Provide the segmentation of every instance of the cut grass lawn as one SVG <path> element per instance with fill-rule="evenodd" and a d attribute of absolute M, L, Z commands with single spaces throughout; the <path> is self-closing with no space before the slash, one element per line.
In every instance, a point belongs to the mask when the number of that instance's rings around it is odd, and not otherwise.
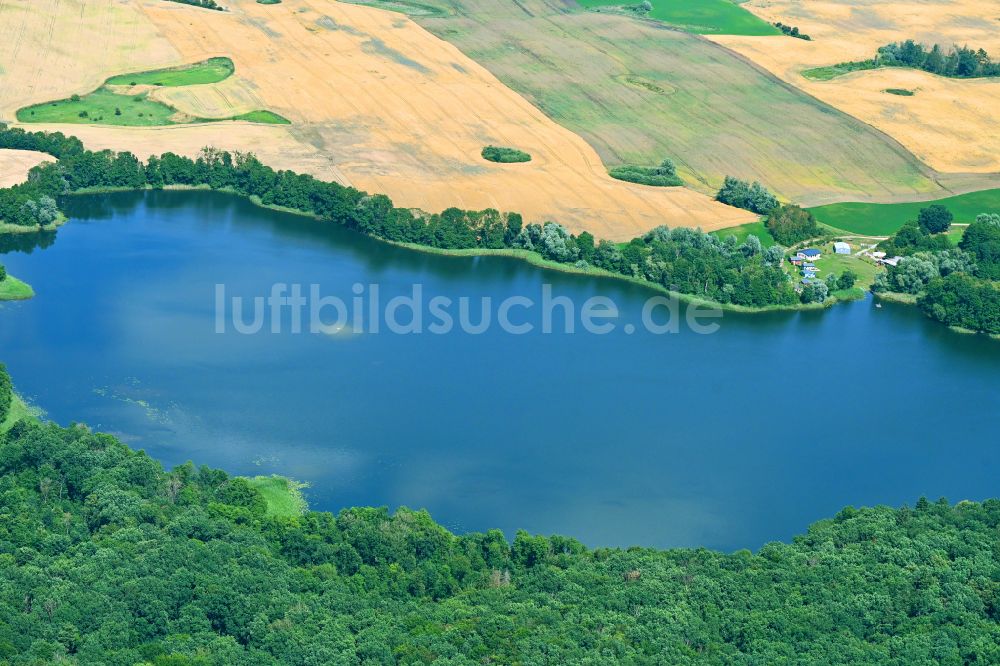
<path fill-rule="evenodd" d="M 138 85 L 148 85 L 170 87 L 176 87 L 217 83 L 229 78 L 235 72 L 235 67 L 231 59 L 224 57 L 216 57 L 205 61 L 180 67 L 156 70 L 116 76 L 107 79 L 105 85 L 133 86 Z"/>
<path fill-rule="evenodd" d="M 760 221 L 734 227 L 722 229 L 711 233 L 723 239 L 729 236 L 736 236 L 738 244 L 744 243 L 747 237 L 751 235 L 756 235 L 765 249 L 776 244 L 776 242 L 767 229 L 764 222 Z"/>
<path fill-rule="evenodd" d="M 689 32 L 700 34 L 763 35 L 782 35 L 780 30 L 729 0 L 654 0 L 648 16 L 683 29 Z M 618 7 L 639 5 L 639 1 L 625 0 L 578 0 L 579 4 L 588 9 L 607 7 Z"/>
<path fill-rule="evenodd" d="M 35 294 L 31 286 L 9 275 L 5 279 L 0 282 L 0 301 L 25 300 L 32 298 Z"/>
<path fill-rule="evenodd" d="M 957 223 L 972 223 L 980 213 L 1000 213 L 1000 188 L 959 195 L 933 201 L 890 204 L 852 203 L 839 203 L 809 209 L 819 221 L 834 228 L 863 235 L 886 236 L 893 234 L 908 221 L 916 219 L 920 209 L 935 204 L 942 204 L 951 211 Z"/>
<path fill-rule="evenodd" d="M 267 503 L 267 516 L 288 517 L 300 516 L 308 510 L 308 505 L 301 491 L 306 485 L 281 476 L 273 475 L 247 478 L 251 485 L 261 492 Z"/>
<path fill-rule="evenodd" d="M 822 258 L 816 262 L 816 267 L 820 269 L 819 278 L 825 280 L 831 273 L 839 277 L 844 271 L 849 269 L 858 275 L 857 287 L 867 290 L 871 287 L 877 274 L 881 270 L 872 262 L 856 256 L 853 253 L 859 251 L 860 247 L 852 241 L 852 255 L 838 255 L 834 251 L 832 242 L 818 246 L 822 251 Z"/>
<path fill-rule="evenodd" d="M 55 123 L 94 124 L 118 126 L 162 126 L 189 123 L 216 122 L 230 120 L 241 120 L 253 122 L 275 124 L 290 124 L 288 120 L 277 114 L 266 110 L 253 111 L 228 118 L 202 118 L 186 116 L 167 104 L 149 98 L 148 94 L 129 95 L 121 94 L 103 87 L 87 95 L 25 107 L 17 112 L 18 121 L 28 123 Z"/>

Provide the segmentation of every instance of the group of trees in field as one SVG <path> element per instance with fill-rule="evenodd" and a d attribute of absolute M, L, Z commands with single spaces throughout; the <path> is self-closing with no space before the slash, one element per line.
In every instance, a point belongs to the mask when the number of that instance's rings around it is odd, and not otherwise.
<path fill-rule="evenodd" d="M 320 664 L 473 666 L 477 664 L 722 664 L 745 663 L 987 664 L 1000 662 L 1000 563 L 995 545 L 1000 522 L 1000 502 L 917 502 L 913 508 L 845 509 L 791 541 L 727 554 L 703 549 L 587 548 L 573 538 L 517 533 L 512 543 L 498 530 L 454 536 L 421 511 L 354 508 L 289 517 L 268 517 L 260 491 L 242 479 L 190 462 L 168 471 L 144 453 L 81 426 L 65 428 L 24 419 L 0 438 L 0 662 L 14 666 L 66 663 L 141 666 L 297 666 Z M 5 373 L 0 369 L 0 400 L 10 392 Z"/>
<path fill-rule="evenodd" d="M 224 7 L 220 6 L 215 0 L 170 0 L 170 1 L 218 11 L 224 11 Z"/>
<path fill-rule="evenodd" d="M 820 236 L 822 232 L 816 219 L 812 213 L 794 204 L 778 205 L 769 212 L 766 222 L 766 227 L 774 239 L 783 245 L 790 246 L 802 241 Z"/>
<path fill-rule="evenodd" d="M 892 236 L 878 245 L 879 249 L 893 256 L 906 256 L 921 252 L 931 252 L 947 250 L 953 246 L 945 234 L 950 229 L 953 219 L 953 215 L 944 205 L 936 204 L 920 209 L 917 219 L 907 222 Z"/>
<path fill-rule="evenodd" d="M 144 163 L 128 152 L 86 151 L 79 142 L 60 135 L 24 132 L 20 129 L 0 129 L 0 146 L 51 152 L 59 161 L 33 168 L 27 183 L 0 192 L 0 217 L 10 214 L 15 223 L 36 224 L 19 214 L 25 201 L 103 187 L 138 189 L 171 185 L 206 186 L 252 197 L 264 204 L 299 210 L 384 240 L 444 249 L 508 249 L 533 251 L 550 260 L 584 267 L 593 266 L 621 275 L 648 280 L 664 287 L 724 303 L 756 307 L 792 304 L 797 300 L 789 278 L 781 267 L 780 254 L 764 250 L 755 236 L 743 243 L 688 229 L 657 229 L 626 244 L 598 241 L 589 233 L 571 234 L 556 223 L 524 225 L 520 215 L 493 210 L 469 211 L 452 208 L 436 214 L 425 214 L 397 207 L 385 195 L 374 195 L 290 171 L 275 171 L 250 154 L 235 154 L 206 148 L 196 160 L 170 153 L 151 157 Z M 750 187 L 753 199 L 760 191 Z"/>
<path fill-rule="evenodd" d="M 976 50 L 963 46 L 954 46 L 947 50 L 937 44 L 929 48 L 912 40 L 889 44 L 879 48 L 875 61 L 878 66 L 886 66 L 909 67 L 948 77 L 970 78 L 1000 76 L 1000 63 L 994 63 L 983 48 Z"/>
<path fill-rule="evenodd" d="M 726 175 L 722 188 L 717 192 L 716 199 L 720 202 L 760 214 L 766 214 L 778 206 L 778 199 L 760 183 L 756 181 L 751 183 Z"/>
<path fill-rule="evenodd" d="M 683 184 L 683 180 L 677 175 L 676 166 L 672 160 L 668 158 L 655 167 L 646 167 L 630 165 L 625 165 L 613 168 L 608 173 L 614 178 L 624 181 L 651 186 L 668 187 L 679 186 Z"/>
<path fill-rule="evenodd" d="M 873 290 L 916 295 L 918 305 L 926 314 L 946 324 L 985 333 L 1000 334 L 1000 288 L 996 281 L 1000 279 L 1000 214 L 982 214 L 966 229 L 958 246 L 954 248 L 943 233 L 930 234 L 931 229 L 947 230 L 952 220 L 950 212 L 940 210 L 940 205 L 921 210 L 920 220 L 907 224 L 888 241 L 880 245 L 903 256 L 898 265 L 877 276 Z"/>
<path fill-rule="evenodd" d="M 782 33 L 788 36 L 808 41 L 811 41 L 811 36 L 807 34 L 801 33 L 798 27 L 784 24 L 781 22 L 775 22 L 773 25 L 783 32 Z"/>
<path fill-rule="evenodd" d="M 522 163 L 531 161 L 531 155 L 523 151 L 514 148 L 493 146 L 491 145 L 483 148 L 480 155 L 486 160 L 497 163 Z"/>

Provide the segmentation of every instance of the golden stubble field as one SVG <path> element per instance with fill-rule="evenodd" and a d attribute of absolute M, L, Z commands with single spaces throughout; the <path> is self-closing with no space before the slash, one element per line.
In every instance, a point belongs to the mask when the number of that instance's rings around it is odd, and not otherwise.
<path fill-rule="evenodd" d="M 33 126 L 76 134 L 90 147 L 128 149 L 142 156 L 167 150 L 192 155 L 205 145 L 256 152 L 266 164 L 310 173 L 390 195 L 398 205 L 436 211 L 452 206 L 520 211 L 530 221 L 556 220 L 574 230 L 588 229 L 600 237 L 625 240 L 659 224 L 717 229 L 753 220 L 752 214 L 724 206 L 686 188 L 649 188 L 611 180 L 595 151 L 581 138 L 553 122 L 477 64 L 400 14 L 326 0 L 289 0 L 268 7 L 249 0 L 228 0 L 229 12 L 214 12 L 156 0 L 8 0 L 0 4 L 0 116 L 11 120 L 18 107 L 91 90 L 111 75 L 228 55 L 236 65 L 237 76 L 219 85 L 157 91 L 156 95 L 185 112 L 205 116 L 225 116 L 254 108 L 270 109 L 292 120 L 292 127 L 234 123 L 154 128 L 114 128 L 91 125 Z M 534 155 L 529 165 L 495 165 L 480 159 L 480 149 L 489 143 L 518 147 Z"/>
<path fill-rule="evenodd" d="M 45 162 L 53 161 L 53 157 L 40 152 L 20 150 L 0 149 L 0 188 L 6 188 L 24 182 L 27 178 L 30 169 Z"/>
<path fill-rule="evenodd" d="M 858 2 L 854 0 L 751 0 L 743 6 L 770 22 L 778 21 L 797 26 L 814 40 L 728 36 L 712 36 L 713 40 L 737 52 L 808 93 L 872 125 L 892 136 L 928 165 L 942 172 L 1000 173 L 1000 79 L 956 80 L 907 69 L 887 69 L 853 73 L 826 82 L 810 81 L 799 74 L 804 69 L 872 57 L 880 45 L 911 38 L 926 44 L 963 45 L 987 50 L 995 59 L 1000 57 L 1000 0 L 890 0 L 883 2 Z M 896 96 L 884 92 L 888 87 L 916 90 L 913 97 Z"/>

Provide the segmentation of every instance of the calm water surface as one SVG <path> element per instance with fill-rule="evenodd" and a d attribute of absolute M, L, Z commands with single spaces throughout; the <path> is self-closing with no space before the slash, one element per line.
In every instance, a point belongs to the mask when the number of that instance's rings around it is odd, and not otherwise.
<path fill-rule="evenodd" d="M 951 333 L 908 307 L 861 302 L 818 313 L 725 316 L 718 334 L 509 334 L 494 328 L 481 335 L 303 334 L 216 334 L 215 284 L 225 284 L 230 295 L 266 296 L 274 282 L 320 284 L 323 294 L 352 298 L 352 285 L 379 283 L 384 300 L 410 292 L 416 282 L 429 297 L 540 297 L 542 284 L 579 302 L 598 293 L 616 300 L 624 321 L 636 321 L 650 293 L 633 285 L 538 270 L 514 259 L 437 257 L 387 246 L 329 225 L 257 208 L 221 194 L 163 192 L 77 197 L 66 202 L 73 219 L 46 248 L 5 248 L 8 270 L 32 284 L 39 296 L 29 302 L 0 306 L 0 360 L 7 362 L 20 391 L 59 423 L 81 421 L 114 434 L 172 466 L 191 459 L 242 474 L 284 473 L 309 482 L 311 506 L 332 511 L 351 504 L 424 507 L 451 530 L 517 529 L 573 535 L 591 545 L 709 546 L 730 550 L 788 538 L 846 505 L 913 503 L 919 496 L 976 499 L 1000 495 L 1000 343 Z"/>

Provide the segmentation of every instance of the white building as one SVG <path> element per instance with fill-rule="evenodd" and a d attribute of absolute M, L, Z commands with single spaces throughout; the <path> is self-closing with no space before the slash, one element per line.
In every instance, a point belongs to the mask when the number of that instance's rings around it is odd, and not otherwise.
<path fill-rule="evenodd" d="M 836 254 L 843 255 L 851 255 L 851 247 L 848 243 L 844 242 L 834 242 L 834 250 Z"/>

